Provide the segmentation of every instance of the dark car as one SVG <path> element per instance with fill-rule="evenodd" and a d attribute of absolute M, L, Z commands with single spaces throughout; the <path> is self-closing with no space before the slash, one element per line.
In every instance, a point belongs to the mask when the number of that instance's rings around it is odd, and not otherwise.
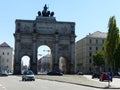
<path fill-rule="evenodd" d="M 22 81 L 27 81 L 27 80 L 31 81 L 35 81 L 35 77 L 34 73 L 30 70 L 26 70 L 25 72 L 24 70 L 22 77 Z"/>
<path fill-rule="evenodd" d="M 118 72 L 119 77 L 120 76 L 120 72 Z"/>
<path fill-rule="evenodd" d="M 63 74 L 63 73 L 56 71 L 50 71 L 52 72 L 48 72 L 47 75 L 57 75 L 62 76 Z"/>
<path fill-rule="evenodd" d="M 99 80 L 100 81 L 105 81 L 105 80 L 113 82 L 112 81 L 112 74 L 108 72 L 107 73 L 105 72 L 101 74 Z"/>
<path fill-rule="evenodd" d="M 92 75 L 92 79 L 97 78 L 101 77 L 100 76 L 100 73 L 98 72 L 94 72 Z"/>

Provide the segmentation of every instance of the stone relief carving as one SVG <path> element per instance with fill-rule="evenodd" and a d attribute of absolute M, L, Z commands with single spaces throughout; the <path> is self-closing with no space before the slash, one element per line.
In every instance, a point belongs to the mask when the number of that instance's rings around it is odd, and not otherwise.
<path fill-rule="evenodd" d="M 31 49 L 32 45 L 30 44 L 21 44 L 21 49 Z"/>
<path fill-rule="evenodd" d="M 30 27 L 26 25 L 24 27 L 25 32 L 29 32 Z"/>
<path fill-rule="evenodd" d="M 70 48 L 68 47 L 69 45 L 64 44 L 60 44 L 59 46 L 59 50 L 68 50 Z"/>

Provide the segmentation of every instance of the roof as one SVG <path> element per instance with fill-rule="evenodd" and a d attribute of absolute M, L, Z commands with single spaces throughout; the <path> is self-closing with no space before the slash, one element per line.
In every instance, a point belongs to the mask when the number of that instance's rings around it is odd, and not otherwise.
<path fill-rule="evenodd" d="M 100 38 L 106 38 L 107 37 L 107 33 L 98 31 L 95 32 L 91 34 L 87 35 L 87 37 Z"/>
<path fill-rule="evenodd" d="M 6 42 L 2 42 L 4 43 L 0 44 L 0 47 L 10 47 Z"/>

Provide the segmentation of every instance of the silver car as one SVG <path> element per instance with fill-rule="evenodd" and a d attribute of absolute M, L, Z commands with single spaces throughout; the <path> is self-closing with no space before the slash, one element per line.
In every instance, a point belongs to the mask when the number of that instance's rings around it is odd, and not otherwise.
<path fill-rule="evenodd" d="M 34 73 L 30 70 L 26 70 L 25 72 L 24 70 L 22 77 L 22 81 L 29 81 L 27 80 L 31 81 L 35 81 L 35 77 Z"/>

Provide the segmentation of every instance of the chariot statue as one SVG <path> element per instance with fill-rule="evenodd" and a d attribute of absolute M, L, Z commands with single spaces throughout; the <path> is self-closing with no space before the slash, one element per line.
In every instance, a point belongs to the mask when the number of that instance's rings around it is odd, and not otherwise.
<path fill-rule="evenodd" d="M 52 12 L 48 11 L 48 8 L 46 4 L 45 5 L 43 9 L 42 14 L 39 10 L 38 12 L 38 16 L 49 17 L 49 16 L 53 17 L 54 16 L 54 12 Z"/>

